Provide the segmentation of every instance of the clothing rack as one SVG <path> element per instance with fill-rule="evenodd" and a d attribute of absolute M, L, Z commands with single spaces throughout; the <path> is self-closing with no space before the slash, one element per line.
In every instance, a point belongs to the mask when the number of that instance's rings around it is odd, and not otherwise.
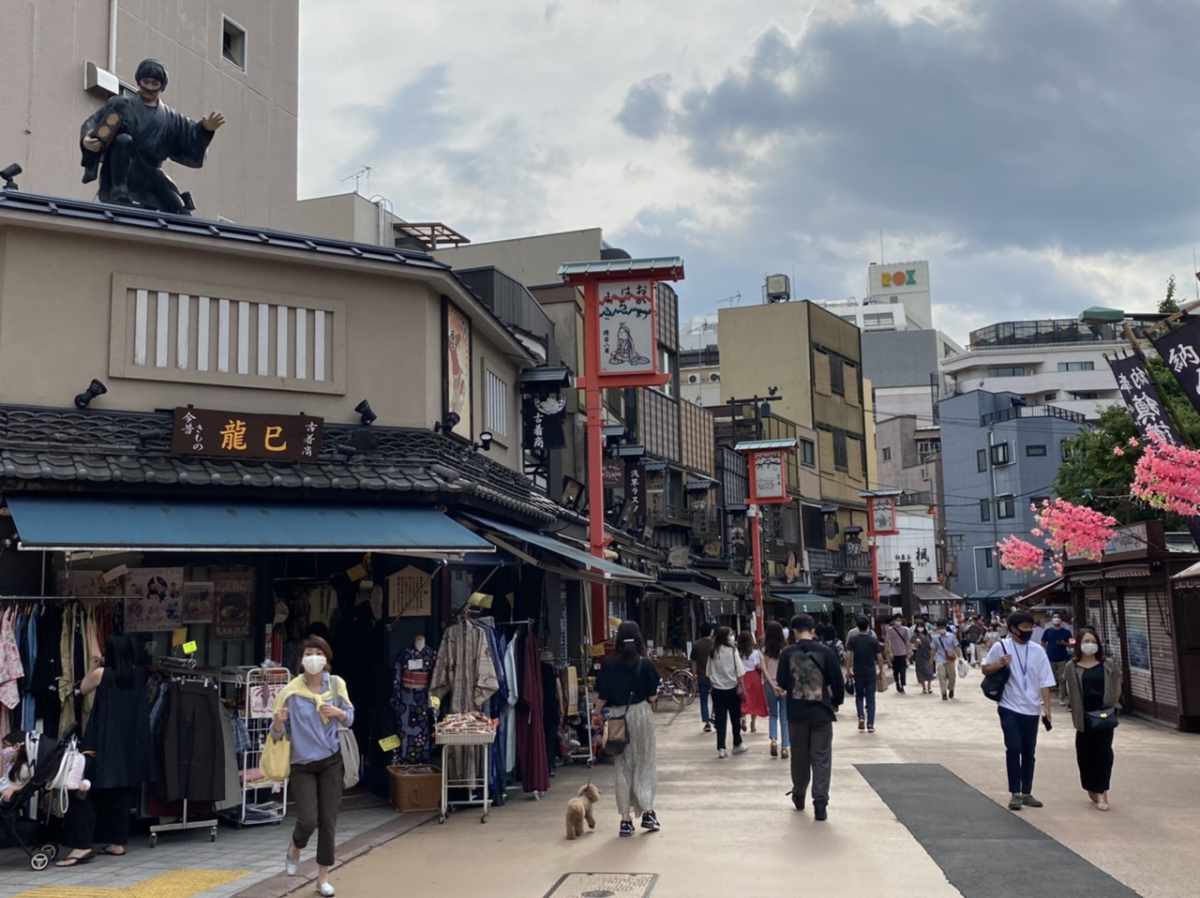
<path fill-rule="evenodd" d="M 199 683 L 207 687 L 217 688 L 217 682 L 214 676 L 197 671 L 194 659 L 183 659 L 164 657 L 157 660 L 154 666 L 156 670 L 175 682 L 186 683 L 186 682 Z M 156 846 L 159 833 L 183 831 L 197 829 L 209 829 L 209 842 L 216 842 L 219 821 L 215 817 L 198 820 L 189 820 L 189 799 L 182 798 L 182 816 L 177 822 L 152 825 L 149 829 L 149 844 L 151 848 Z M 183 670 L 176 664 L 190 662 L 191 667 Z"/>

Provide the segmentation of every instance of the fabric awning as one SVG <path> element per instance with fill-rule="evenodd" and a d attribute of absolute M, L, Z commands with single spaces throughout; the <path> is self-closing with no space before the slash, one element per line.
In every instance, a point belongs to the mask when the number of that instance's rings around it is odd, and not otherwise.
<path fill-rule="evenodd" d="M 238 502 L 184 501 L 71 497 L 15 496 L 6 499 L 19 536 L 20 550 L 121 552 L 126 551 L 250 552 L 370 552 L 413 555 L 457 555 L 469 552 L 494 552 L 494 546 L 440 512 L 427 508 Z"/>
<path fill-rule="evenodd" d="M 735 597 L 709 586 L 692 581 L 676 580 L 659 580 L 660 584 L 670 589 L 682 591 L 697 598 L 720 601 L 734 601 Z"/>
<path fill-rule="evenodd" d="M 922 601 L 958 602 L 963 601 L 961 597 L 937 583 L 914 583 L 914 592 L 917 598 Z"/>
<path fill-rule="evenodd" d="M 483 528 L 485 537 L 491 532 L 517 540 L 551 553 L 572 563 L 596 572 L 606 580 L 640 585 L 653 581 L 652 577 L 625 567 L 614 562 L 594 556 L 583 550 L 575 548 L 551 536 L 469 513 L 465 517 Z"/>
<path fill-rule="evenodd" d="M 1016 605 L 1027 606 L 1032 605 L 1035 600 L 1041 597 L 1044 597 L 1046 593 L 1057 590 L 1063 583 L 1064 577 L 1057 577 L 1040 584 L 1034 586 L 1027 592 L 1021 596 L 1016 601 Z"/>
<path fill-rule="evenodd" d="M 1183 570 L 1175 574 L 1170 578 L 1174 581 L 1189 580 L 1200 580 L 1200 562 L 1196 562 Z"/>

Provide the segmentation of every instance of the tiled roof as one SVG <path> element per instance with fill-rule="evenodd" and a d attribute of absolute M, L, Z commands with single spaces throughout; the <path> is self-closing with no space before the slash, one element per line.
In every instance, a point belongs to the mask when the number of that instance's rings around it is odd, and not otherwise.
<path fill-rule="evenodd" d="M 175 491 L 204 495 L 214 491 L 265 490 L 347 495 L 352 492 L 378 494 L 383 501 L 405 497 L 454 502 L 490 509 L 502 508 L 545 523 L 560 517 L 560 507 L 536 491 L 526 477 L 445 436 L 422 429 L 326 424 L 321 454 L 316 462 L 292 464 L 176 457 L 170 451 L 172 412 L 144 413 L 0 406 L 0 489 L 15 490 L 77 489 L 161 493 Z M 351 451 L 351 437 L 367 431 L 376 445 L 367 451 Z"/>

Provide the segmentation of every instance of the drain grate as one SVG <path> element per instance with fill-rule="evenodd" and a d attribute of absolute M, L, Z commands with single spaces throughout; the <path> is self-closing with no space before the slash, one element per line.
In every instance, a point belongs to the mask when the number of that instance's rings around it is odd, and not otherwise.
<path fill-rule="evenodd" d="M 637 873 L 597 873 L 574 872 L 566 874 L 560 878 L 544 898 L 648 898 L 657 878 L 657 874 Z"/>

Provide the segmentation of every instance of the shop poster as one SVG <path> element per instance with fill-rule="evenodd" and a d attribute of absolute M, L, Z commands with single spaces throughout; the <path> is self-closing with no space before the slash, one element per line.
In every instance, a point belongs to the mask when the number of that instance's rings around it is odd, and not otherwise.
<path fill-rule="evenodd" d="M 188 582 L 183 584 L 182 623 L 212 624 L 215 614 L 215 591 L 213 582 Z"/>
<path fill-rule="evenodd" d="M 178 628 L 181 622 L 184 573 L 183 568 L 138 568 L 129 570 L 125 577 L 125 628 L 128 633 L 169 631 Z"/>
<path fill-rule="evenodd" d="M 444 363 L 446 412 L 457 414 L 458 420 L 451 429 L 452 433 L 467 439 L 473 438 L 472 405 L 472 377 L 471 328 L 470 319 L 448 301 L 445 305 L 445 334 Z"/>
<path fill-rule="evenodd" d="M 59 579 L 59 595 L 81 598 L 96 597 L 125 597 L 125 590 L 124 575 L 115 576 L 110 580 L 105 580 L 105 572 L 90 570 L 72 570 L 62 572 Z"/>
<path fill-rule="evenodd" d="M 220 638 L 247 638 L 250 634 L 253 599 L 255 592 L 255 571 L 242 569 L 222 572 L 214 572 L 212 581 L 215 595 L 215 637 Z"/>

